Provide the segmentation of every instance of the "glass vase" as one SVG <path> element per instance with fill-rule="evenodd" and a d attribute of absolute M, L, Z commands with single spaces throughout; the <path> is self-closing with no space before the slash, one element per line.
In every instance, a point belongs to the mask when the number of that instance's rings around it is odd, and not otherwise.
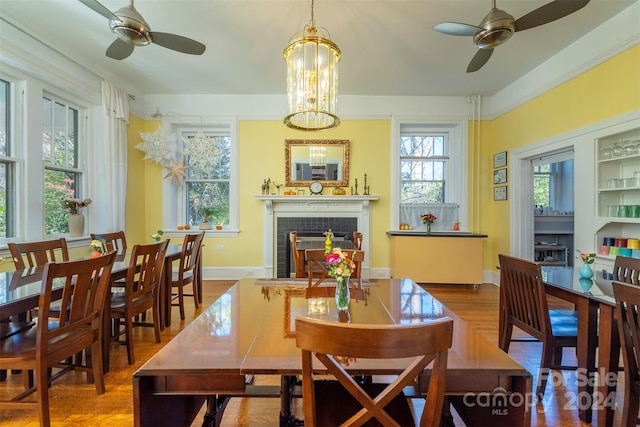
<path fill-rule="evenodd" d="M 349 283 L 349 277 L 336 277 L 337 282 L 335 296 L 336 306 L 338 311 L 348 310 L 349 302 L 350 298 Z"/>
<path fill-rule="evenodd" d="M 427 234 L 430 234 L 431 232 L 431 223 L 427 223 L 426 226 L 426 230 Z"/>
<path fill-rule="evenodd" d="M 585 263 L 584 262 L 581 268 L 580 267 L 579 273 L 580 277 L 585 279 L 589 279 L 593 277 L 593 270 L 592 270 L 590 265 Z"/>

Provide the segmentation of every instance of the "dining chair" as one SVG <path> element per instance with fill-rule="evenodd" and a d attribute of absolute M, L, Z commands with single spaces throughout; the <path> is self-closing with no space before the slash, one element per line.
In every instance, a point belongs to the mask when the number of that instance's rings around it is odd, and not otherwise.
<path fill-rule="evenodd" d="M 18 243 L 8 243 L 8 247 L 15 264 L 15 270 L 34 267 L 43 265 L 48 262 L 54 262 L 69 261 L 69 254 L 66 239 L 61 238 L 52 240 Z"/>
<path fill-rule="evenodd" d="M 111 252 L 99 257 L 58 263 L 47 263 L 44 267 L 38 310 L 42 315 L 39 319 L 48 319 L 49 309 L 51 304 L 53 287 L 62 286 L 62 304 L 70 309 L 60 312 L 60 317 L 56 322 L 38 320 L 36 327 L 9 337 L 0 341 L 0 369 L 12 369 L 36 372 L 35 385 L 9 401 L 0 401 L 0 409 L 31 409 L 39 411 L 40 426 L 50 426 L 48 389 L 53 381 L 72 369 L 86 371 L 88 383 L 95 382 L 96 394 L 103 394 L 105 390 L 101 347 L 102 329 L 102 316 L 109 284 L 111 270 L 115 259 L 115 252 Z M 72 363 L 61 363 L 60 360 L 74 360 L 71 356 L 85 352 L 84 364 L 77 358 Z M 34 393 L 37 401 L 23 399 Z M 53 376 L 49 373 L 52 368 L 61 368 Z"/>
<path fill-rule="evenodd" d="M 355 248 L 359 250 L 362 250 L 362 244 L 363 236 L 361 232 L 355 231 L 353 233 L 353 243 Z"/>
<path fill-rule="evenodd" d="M 178 306 L 180 311 L 180 319 L 185 320 L 184 296 L 184 287 L 191 284 L 193 291 L 193 295 L 195 308 L 199 308 L 198 287 L 198 274 L 199 258 L 205 232 L 197 234 L 186 234 L 182 246 L 180 258 L 178 259 L 179 265 L 177 271 L 171 271 L 171 289 L 177 288 L 177 294 L 172 295 L 172 300 L 177 299 L 176 303 L 171 302 L 171 306 Z"/>
<path fill-rule="evenodd" d="M 110 318 L 113 322 L 112 340 L 126 346 L 129 365 L 135 363 L 133 340 L 133 326 L 153 327 L 157 344 L 161 342 L 158 292 L 163 278 L 163 270 L 165 254 L 170 240 L 168 239 L 158 243 L 145 245 L 134 245 L 131 256 L 126 278 L 124 283 L 124 292 L 118 292 L 111 294 L 110 307 Z M 152 309 L 152 323 L 134 319 Z M 116 286 L 121 287 L 123 283 L 119 281 Z M 121 323 L 124 323 L 124 328 L 121 328 Z M 119 338 L 124 335 L 124 341 Z"/>
<path fill-rule="evenodd" d="M 620 256 L 615 257 L 613 270 L 614 280 L 620 281 L 626 283 L 640 285 L 640 259 Z"/>
<path fill-rule="evenodd" d="M 542 278 L 540 265 L 529 261 L 500 254 L 500 284 L 501 300 L 505 306 L 500 308 L 504 313 L 504 324 L 499 332 L 499 346 L 504 352 L 508 353 L 511 341 L 523 341 L 523 339 L 512 339 L 513 327 L 517 327 L 542 343 L 542 353 L 536 395 L 540 401 L 543 398 L 550 369 L 575 370 L 576 366 L 562 366 L 562 352 L 565 347 L 577 347 L 578 322 L 576 312 L 569 310 L 549 310 L 544 285 Z"/>
<path fill-rule="evenodd" d="M 413 415 L 403 391 L 406 386 L 415 384 L 416 379 L 431 364 L 429 385 L 426 393 L 424 409 L 420 419 L 420 426 L 439 426 L 444 402 L 445 381 L 448 350 L 452 346 L 453 320 L 447 317 L 421 324 L 399 325 L 349 324 L 302 317 L 296 317 L 295 322 L 297 348 L 301 348 L 302 366 L 302 392 L 305 426 L 359 425 L 373 418 L 384 426 L 414 425 Z M 358 382 L 348 372 L 349 368 L 356 370 L 366 370 L 366 364 L 360 365 L 360 359 L 393 359 L 397 358 L 415 358 L 407 362 L 408 366 L 389 384 Z M 316 379 L 314 374 L 321 370 L 318 365 L 314 366 L 314 356 L 336 380 Z"/>
<path fill-rule="evenodd" d="M 115 251 L 119 254 L 126 253 L 127 247 L 126 237 L 124 231 L 118 231 L 116 232 L 95 234 L 97 233 L 90 233 L 91 240 L 99 240 L 103 242 L 105 246 L 107 251 Z"/>
<path fill-rule="evenodd" d="M 624 398 L 622 416 L 622 426 L 629 427 L 640 425 L 640 306 L 640 288 L 629 283 L 612 282 L 616 307 L 618 328 L 623 356 L 625 385 L 624 390 Z"/>
<path fill-rule="evenodd" d="M 307 277 L 304 253 L 303 251 L 298 250 L 297 243 L 297 232 L 292 230 L 289 234 L 291 252 L 293 256 L 295 267 L 295 278 L 303 278 Z"/>

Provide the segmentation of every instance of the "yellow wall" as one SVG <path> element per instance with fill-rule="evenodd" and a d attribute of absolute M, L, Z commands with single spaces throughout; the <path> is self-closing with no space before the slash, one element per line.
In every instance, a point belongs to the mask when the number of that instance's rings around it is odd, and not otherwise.
<path fill-rule="evenodd" d="M 483 270 L 495 270 L 498 253 L 509 253 L 509 203 L 493 201 L 493 154 L 528 145 L 547 138 L 640 108 L 640 46 L 636 46 L 606 62 L 491 121 L 480 123 L 480 139 L 475 139 L 474 125 L 470 123 L 469 172 L 469 215 L 467 229 L 489 235 L 484 244 Z M 389 239 L 386 234 L 390 226 L 390 144 L 391 124 L 389 120 L 346 120 L 336 129 L 318 133 L 306 133 L 289 129 L 279 121 L 241 121 L 238 128 L 239 146 L 239 238 L 207 237 L 202 259 L 206 267 L 263 266 L 262 247 L 262 202 L 257 200 L 263 180 L 269 178 L 277 183 L 284 183 L 284 139 L 350 139 L 350 186 L 357 177 L 362 195 L 363 175 L 367 173 L 372 195 L 380 195 L 380 200 L 372 203 L 371 268 L 384 268 L 390 265 Z M 161 122 L 142 120 L 132 115 L 128 129 L 129 157 L 126 222 L 126 232 L 133 242 L 150 243 L 150 236 L 161 226 L 161 183 L 164 172 L 161 166 L 142 160 L 144 153 L 134 148 L 141 140 L 138 131 L 154 132 Z M 224 251 L 215 251 L 217 245 L 224 245 Z"/>
<path fill-rule="evenodd" d="M 640 109 L 640 44 L 632 48 L 596 67 L 482 126 L 482 133 L 480 142 L 481 152 L 481 178 L 482 186 L 481 195 L 480 224 L 482 232 L 489 235 L 484 254 L 484 270 L 495 270 L 499 253 L 509 253 L 509 202 L 493 202 L 493 155 L 499 152 L 512 150 L 610 118 Z"/>

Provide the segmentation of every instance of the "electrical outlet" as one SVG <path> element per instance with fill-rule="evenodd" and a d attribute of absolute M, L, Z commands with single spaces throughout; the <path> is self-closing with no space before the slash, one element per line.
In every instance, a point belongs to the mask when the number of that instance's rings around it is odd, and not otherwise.
<path fill-rule="evenodd" d="M 250 269 L 248 271 L 247 269 L 246 275 L 249 276 L 254 276 L 255 274 L 254 270 Z"/>
<path fill-rule="evenodd" d="M 218 245 L 217 247 L 217 251 L 222 251 L 224 250 L 224 246 L 222 245 Z"/>

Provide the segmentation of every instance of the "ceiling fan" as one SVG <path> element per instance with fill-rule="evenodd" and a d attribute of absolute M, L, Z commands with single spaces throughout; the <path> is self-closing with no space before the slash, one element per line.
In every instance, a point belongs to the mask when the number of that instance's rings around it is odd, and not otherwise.
<path fill-rule="evenodd" d="M 501 45 L 510 39 L 514 32 L 521 31 L 549 23 L 564 17 L 586 6 L 590 0 L 555 0 L 540 7 L 517 19 L 503 10 L 496 8 L 496 0 L 493 0 L 493 7 L 478 26 L 455 22 L 446 22 L 435 25 L 433 29 L 443 34 L 459 36 L 473 36 L 474 43 L 479 50 L 471 60 L 466 70 L 468 74 L 477 71 L 485 65 L 491 56 L 494 48 Z"/>
<path fill-rule="evenodd" d="M 109 20 L 110 28 L 117 38 L 107 49 L 106 55 L 112 59 L 121 60 L 130 56 L 136 46 L 144 46 L 154 43 L 169 49 L 188 54 L 197 55 L 204 53 L 206 46 L 199 42 L 186 37 L 174 34 L 161 32 L 152 32 L 148 24 L 135 8 L 132 0 L 129 6 L 123 7 L 115 12 L 110 11 L 96 0 L 78 0 L 82 3 Z"/>

